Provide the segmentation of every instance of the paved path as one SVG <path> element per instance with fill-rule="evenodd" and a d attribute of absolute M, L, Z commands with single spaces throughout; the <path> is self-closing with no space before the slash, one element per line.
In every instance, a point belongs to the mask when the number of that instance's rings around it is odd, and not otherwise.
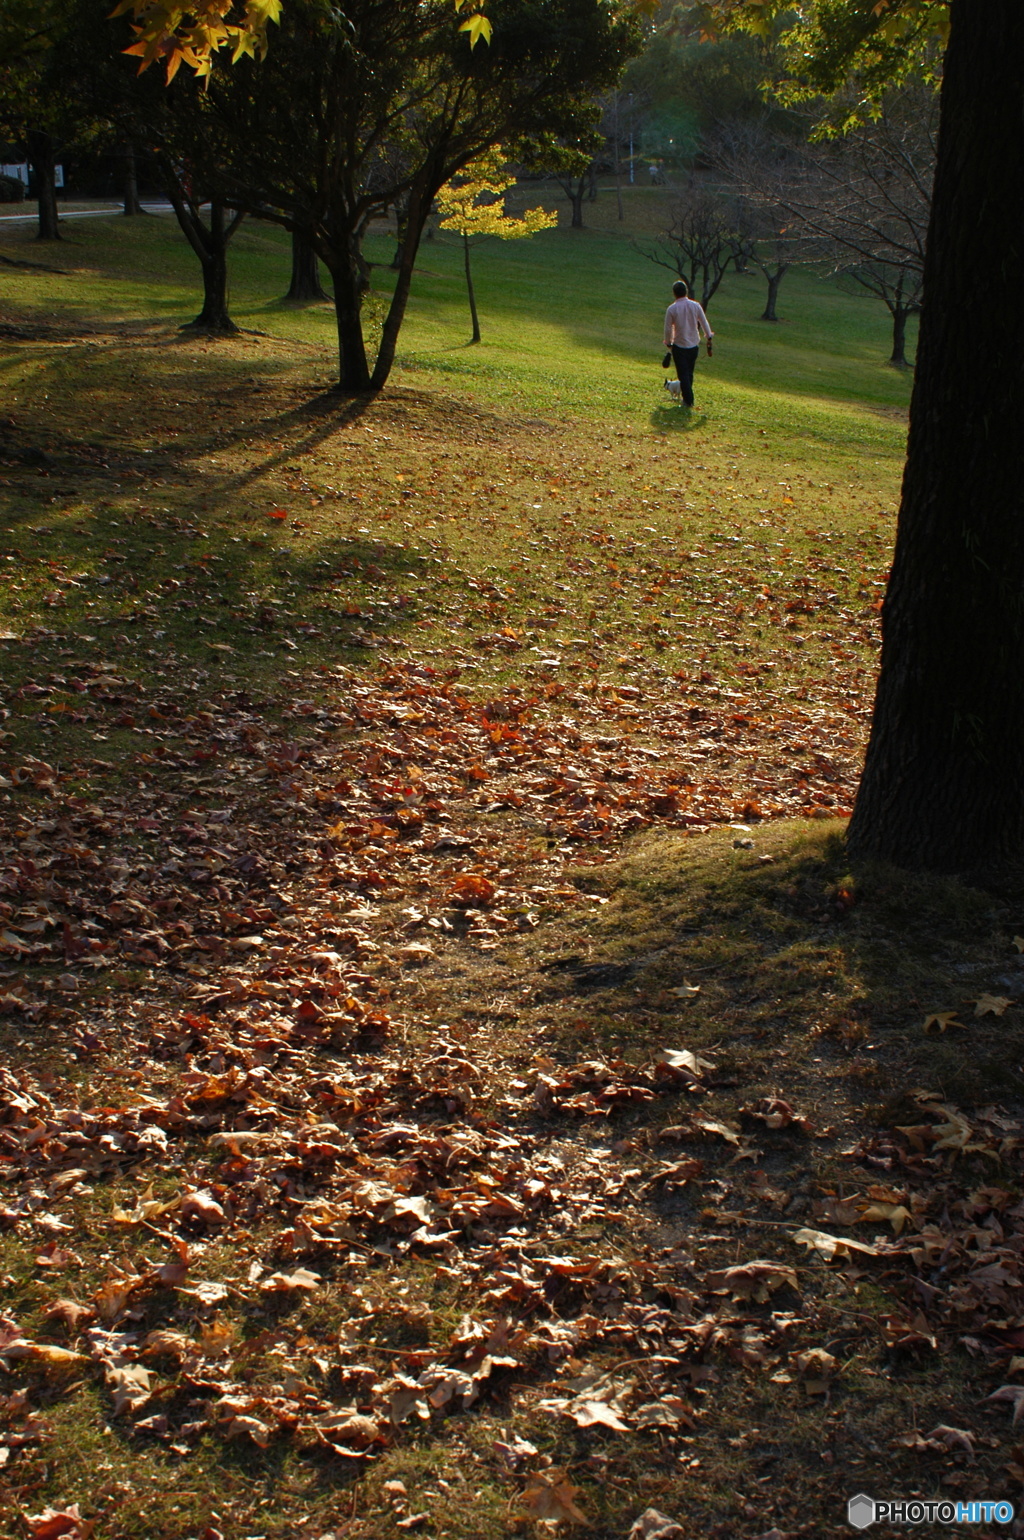
<path fill-rule="evenodd" d="M 122 216 L 122 204 L 118 202 L 105 208 L 63 210 L 58 207 L 59 220 L 93 217 L 101 217 Z M 0 226 L 6 223 L 34 223 L 38 218 L 38 213 L 34 208 L 32 213 L 0 214 Z M 160 214 L 173 212 L 171 205 L 167 202 L 154 202 L 144 201 L 141 206 L 146 213 Z"/>

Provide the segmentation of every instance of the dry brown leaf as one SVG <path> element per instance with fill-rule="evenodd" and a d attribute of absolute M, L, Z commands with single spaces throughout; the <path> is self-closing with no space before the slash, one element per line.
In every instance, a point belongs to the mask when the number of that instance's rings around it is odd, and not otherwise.
<path fill-rule="evenodd" d="M 1024 1386 L 1016 1385 L 1004 1385 L 984 1399 L 991 1401 L 1006 1401 L 1012 1404 L 1013 1410 L 1012 1426 L 1016 1426 L 1024 1412 Z"/>
<path fill-rule="evenodd" d="M 15 1361 L 29 1361 L 57 1371 L 70 1371 L 89 1361 L 86 1355 L 48 1343 L 37 1343 L 18 1338 L 0 1346 L 0 1359 L 9 1359 Z"/>
<path fill-rule="evenodd" d="M 566 1414 L 572 1418 L 579 1427 L 605 1426 L 615 1431 L 628 1432 L 628 1426 L 608 1404 L 599 1400 L 582 1400 L 573 1402 L 566 1409 Z"/>
<path fill-rule="evenodd" d="M 902 1204 L 875 1202 L 860 1211 L 856 1223 L 881 1222 L 888 1222 L 896 1235 L 900 1235 L 907 1221 L 911 1216 L 910 1211 Z"/>
<path fill-rule="evenodd" d="M 836 1237 L 815 1229 L 805 1227 L 795 1232 L 792 1237 L 795 1242 L 817 1252 L 828 1260 L 857 1254 L 875 1257 L 879 1254 L 878 1247 L 842 1237 Z"/>
<path fill-rule="evenodd" d="M 753 1300 L 759 1303 L 766 1302 L 772 1292 L 786 1285 L 797 1291 L 798 1285 L 797 1274 L 793 1268 L 768 1260 L 755 1260 L 709 1273 L 704 1282 L 711 1292 L 728 1294 L 737 1301 Z"/>
<path fill-rule="evenodd" d="M 975 1435 L 970 1432 L 947 1425 L 939 1424 L 927 1435 L 928 1439 L 936 1442 L 951 1452 L 962 1450 L 966 1452 L 970 1459 L 974 1460 L 974 1443 Z"/>
<path fill-rule="evenodd" d="M 656 1071 L 678 1078 L 699 1082 L 704 1072 L 714 1070 L 715 1065 L 692 1051 L 685 1049 L 661 1049 L 655 1064 Z"/>
<path fill-rule="evenodd" d="M 527 1480 L 527 1485 L 520 1499 L 529 1516 L 537 1520 L 558 1523 L 571 1523 L 588 1527 L 588 1520 L 575 1503 L 574 1499 L 578 1489 L 568 1479 L 564 1471 L 557 1468 L 552 1468 L 544 1471 L 531 1473 Z"/>
<path fill-rule="evenodd" d="M 651 1427 L 664 1427 L 675 1428 L 682 1426 L 691 1429 L 696 1427 L 693 1407 L 678 1396 L 666 1396 L 657 1401 L 645 1403 L 630 1414 L 633 1425 L 638 1428 Z"/>
<path fill-rule="evenodd" d="M 225 1432 L 226 1438 L 247 1437 L 260 1448 L 267 1448 L 273 1432 L 271 1427 L 260 1419 L 248 1414 L 241 1414 L 233 1417 L 227 1425 Z"/>
<path fill-rule="evenodd" d="M 48 1507 L 37 1515 L 24 1515 L 24 1521 L 29 1529 L 30 1540 L 59 1540 L 62 1536 L 70 1540 L 87 1540 L 94 1532 L 96 1522 L 83 1520 L 77 1503 L 62 1509 Z"/>
<path fill-rule="evenodd" d="M 974 1015 L 981 1017 L 989 1014 L 1001 1017 L 1009 1007 L 1015 1003 L 1011 998 L 984 993 L 975 1001 Z"/>
<path fill-rule="evenodd" d="M 124 1412 L 132 1412 L 145 1403 L 150 1398 L 152 1377 L 149 1371 L 139 1364 L 126 1364 L 108 1369 L 105 1375 L 105 1382 L 111 1394 L 115 1416 Z"/>
<path fill-rule="evenodd" d="M 259 1286 L 261 1292 L 267 1294 L 300 1291 L 311 1292 L 322 1286 L 320 1275 L 300 1267 L 291 1273 L 276 1272 L 263 1279 Z"/>
<path fill-rule="evenodd" d="M 684 1540 L 685 1531 L 673 1520 L 657 1509 L 648 1508 L 634 1522 L 629 1532 L 628 1540 Z"/>
<path fill-rule="evenodd" d="M 959 1021 L 956 1009 L 939 1012 L 934 1012 L 927 1015 L 923 1024 L 923 1030 L 927 1035 L 931 1028 L 935 1027 L 943 1033 L 950 1027 L 964 1028 L 965 1024 Z"/>

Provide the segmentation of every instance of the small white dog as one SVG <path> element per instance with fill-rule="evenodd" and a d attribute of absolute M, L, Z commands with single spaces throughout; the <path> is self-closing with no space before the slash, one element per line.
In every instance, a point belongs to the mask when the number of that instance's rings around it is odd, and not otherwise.
<path fill-rule="evenodd" d="M 673 400 L 681 400 L 681 385 L 678 379 L 665 378 L 664 382 L 664 386 Z"/>

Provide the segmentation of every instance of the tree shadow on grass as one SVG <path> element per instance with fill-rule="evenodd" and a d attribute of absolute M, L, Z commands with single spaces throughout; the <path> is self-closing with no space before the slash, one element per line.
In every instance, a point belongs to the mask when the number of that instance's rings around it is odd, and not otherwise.
<path fill-rule="evenodd" d="M 705 413 L 698 414 L 692 409 L 688 410 L 672 404 L 667 404 L 652 411 L 649 420 L 653 429 L 660 433 L 690 432 L 707 425 L 708 417 Z"/>
<path fill-rule="evenodd" d="M 1009 1016 L 969 1017 L 970 1052 L 965 1054 L 963 1032 L 924 1032 L 926 1015 L 989 994 L 1017 997 L 1020 978 L 1011 941 L 1024 885 L 1020 872 L 997 891 L 951 877 L 907 873 L 880 863 L 852 864 L 835 822 L 822 829 L 785 822 L 758 826 L 748 851 L 725 829 L 685 843 L 670 838 L 642 840 L 618 863 L 587 874 L 586 887 L 609 897 L 607 909 L 564 937 L 564 951 L 546 960 L 538 1003 L 565 1002 L 570 1024 L 558 1048 L 570 1047 L 581 994 L 586 996 L 591 1042 L 647 1054 L 684 1036 L 686 1046 L 728 1066 L 725 1084 L 734 1085 L 737 1105 L 776 1093 L 817 1103 L 822 1124 L 857 1119 L 914 1086 L 930 1086 L 963 1105 L 1002 1096 L 1018 1101 L 1024 1088 L 1020 1064 L 1022 1024 Z M 680 1022 L 680 982 L 698 987 Z"/>

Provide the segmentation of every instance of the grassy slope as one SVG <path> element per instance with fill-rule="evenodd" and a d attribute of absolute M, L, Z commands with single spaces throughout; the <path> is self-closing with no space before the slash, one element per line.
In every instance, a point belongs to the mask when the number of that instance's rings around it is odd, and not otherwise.
<path fill-rule="evenodd" d="M 188 689 L 220 714 L 245 686 L 272 726 L 297 694 L 345 714 L 350 683 L 389 659 L 460 668 L 466 693 L 524 690 L 572 742 L 601 733 L 726 786 L 713 822 L 754 796 L 819 813 L 849 799 L 866 718 L 910 381 L 887 368 L 885 314 L 804 273 L 786 278 L 778 328 L 760 323 L 761 281 L 730 278 L 712 307 L 720 349 L 700 366 L 696 421 L 662 404 L 659 321 L 669 277 L 641 259 L 615 227 L 611 193 L 587 217 L 607 226 L 481 249 L 475 257 L 485 342 L 470 349 L 457 247 L 426 243 L 392 389 L 366 410 L 311 400 L 332 374 L 330 309 L 291 312 L 265 299 L 285 287 L 287 243 L 273 230 L 242 229 L 232 259 L 234 315 L 265 334 L 216 345 L 168 332 L 198 308 L 193 257 L 165 221 L 86 221 L 53 253 L 3 231 L 5 254 L 60 269 L 0 268 L 0 296 L 15 331 L 2 362 L 13 421 L 3 475 L 9 583 L 0 593 L 0 627 L 23 639 L 3 644 L 5 764 L 36 753 L 129 823 L 109 838 L 136 863 L 150 847 L 131 823 L 139 806 L 211 811 L 245 798 L 199 768 L 163 771 L 150 750 L 194 753 L 174 692 Z M 585 1046 L 641 1059 L 668 1041 L 705 1050 L 732 1075 L 703 1104 L 712 1117 L 738 1117 L 738 1104 L 781 1092 L 848 1140 L 880 1104 L 921 1083 L 972 1096 L 979 1068 L 1016 1086 L 1016 1017 L 976 1025 L 966 1072 L 948 1038 L 902 1040 L 921 1012 L 1006 983 L 1008 914 L 964 894 L 875 877 L 845 930 L 833 910 L 846 878 L 836 841 L 784 825 L 757 833 L 751 854 L 720 830 L 698 846 L 641 842 L 620 867 L 617 835 L 589 850 L 586 883 L 611 896 L 597 916 L 542 908 L 537 931 L 488 953 L 456 939 L 411 983 L 381 962 L 414 1053 L 453 1020 L 487 1067 L 500 1118 L 509 1074 L 535 1075 L 538 1048 L 564 1066 Z M 894 1308 L 885 1288 L 806 1267 L 821 1342 L 839 1336 L 848 1378 L 825 1404 L 722 1360 L 694 1439 L 604 1437 L 530 1411 L 538 1387 L 402 1439 L 364 1481 L 354 1469 L 205 1438 L 190 1459 L 103 1427 L 108 1405 L 95 1384 L 68 1399 L 31 1381 L 66 1450 L 26 1505 L 79 1498 L 112 1535 L 179 1540 L 219 1511 L 226 1534 L 316 1535 L 351 1518 L 351 1537 L 391 1537 L 398 1515 L 381 1482 L 399 1476 L 433 1516 L 422 1532 L 473 1540 L 507 1533 L 516 1486 L 491 1449 L 512 1428 L 570 1469 L 600 1535 L 621 1535 L 646 1501 L 682 1517 L 688 1536 L 759 1534 L 774 1520 L 819 1536 L 838 1524 L 846 1491 L 932 1482 L 887 1443 L 914 1422 L 967 1424 L 980 1387 L 965 1359 L 897 1357 L 862 1322 Z M 93 1095 L 116 1097 L 123 1063 L 154 1069 L 128 1028 L 143 991 L 148 1020 L 174 1019 L 196 961 L 180 973 L 126 966 L 84 998 L 110 1048 L 87 1067 Z M 500 836 L 487 794 L 452 817 L 517 880 L 564 884 L 575 856 L 538 818 Z M 750 1169 L 700 1148 L 721 1220 L 702 1212 L 700 1245 L 714 1262 L 770 1243 L 732 1216 L 765 1200 Z M 579 1240 L 586 1252 L 689 1244 L 694 1221 L 685 1203 L 639 1199 Z M 808 1193 L 875 1179 L 785 1133 L 761 1163 L 777 1189 Z M 159 715 L 131 726 L 98 699 L 79 722 L 67 675 L 114 662 L 140 702 L 156 697 Z M 441 1341 L 476 1297 L 432 1268 L 407 1266 L 401 1281 Z M 566 1149 L 623 1139 L 622 1162 L 649 1161 L 660 1114 L 640 1108 L 589 1134 L 540 1126 Z M 109 1259 L 105 1180 L 71 1236 L 86 1264 L 66 1287 L 87 1295 Z M 17 1314 L 41 1333 L 50 1284 L 14 1235 L 3 1244 Z M 384 1355 L 410 1342 L 395 1271 L 366 1272 Z M 313 1341 L 333 1342 L 347 1312 L 343 1276 L 304 1321 Z M 625 981 L 564 986 L 565 971 L 607 962 L 631 968 Z M 232 1243 L 206 1239 L 204 1275 L 233 1277 Z M 376 942 L 387 959 L 399 937 L 398 901 L 381 904 Z M 636 190 L 627 227 L 655 225 L 660 193 Z M 2 792 L 12 820 L 39 812 L 31 788 Z M 296 845 L 324 823 L 316 804 L 294 812 Z M 994 1439 L 976 1476 L 993 1491 L 1003 1465 Z M 13 1024 L 3 1038 L 14 1063 L 39 1052 Z M 4 975 L 41 990 L 55 969 L 43 963 Z M 703 983 L 695 1006 L 683 1008 L 671 990 L 688 977 Z M 353 674 L 333 691 L 315 673 L 342 660 Z M 959 1493 L 968 1478 L 952 1456 L 942 1467 Z M 117 1256 L 155 1248 L 132 1231 Z M 574 1236 L 546 1235 L 546 1251 L 574 1248 Z M 42 679 L 50 696 L 16 693 Z"/>

